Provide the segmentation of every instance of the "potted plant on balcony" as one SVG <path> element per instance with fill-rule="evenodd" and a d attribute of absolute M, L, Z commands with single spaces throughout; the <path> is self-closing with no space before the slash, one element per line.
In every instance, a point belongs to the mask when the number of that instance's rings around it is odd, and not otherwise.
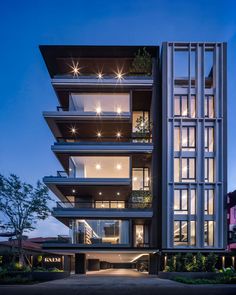
<path fill-rule="evenodd" d="M 138 51 L 135 55 L 134 59 L 130 68 L 130 74 L 133 75 L 145 75 L 150 76 L 152 73 L 152 59 L 150 54 L 146 49 L 145 47 L 141 49 L 138 49 Z"/>
<path fill-rule="evenodd" d="M 149 119 L 142 116 L 141 116 L 136 119 L 136 123 L 135 127 L 136 131 L 134 132 L 134 136 L 135 136 L 137 141 L 140 142 L 148 142 L 150 139 L 151 131 L 151 127 L 152 125 Z"/>

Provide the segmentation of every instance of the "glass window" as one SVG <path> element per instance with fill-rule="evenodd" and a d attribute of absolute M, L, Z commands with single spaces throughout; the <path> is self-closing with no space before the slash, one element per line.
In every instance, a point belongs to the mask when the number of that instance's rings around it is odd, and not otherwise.
<path fill-rule="evenodd" d="M 132 190 L 149 190 L 150 184 L 149 169 L 147 168 L 133 168 L 132 171 Z"/>
<path fill-rule="evenodd" d="M 182 150 L 185 151 L 194 151 L 195 149 L 195 127 L 182 127 Z"/>
<path fill-rule="evenodd" d="M 188 181 L 195 180 L 195 159 L 193 158 L 182 158 L 182 181 Z"/>
<path fill-rule="evenodd" d="M 133 132 L 135 132 L 148 133 L 150 130 L 149 116 L 149 112 L 145 111 L 133 111 L 132 114 L 132 124 Z"/>
<path fill-rule="evenodd" d="M 196 204 L 196 192 L 195 190 L 179 189 L 175 189 L 174 192 L 174 214 L 181 214 L 185 215 L 189 213 L 191 214 L 195 214 L 196 207 L 195 202 Z M 190 204 L 191 206 L 191 211 L 190 208 Z M 190 197 L 189 195 L 190 193 Z M 189 201 L 190 199 L 190 203 Z"/>
<path fill-rule="evenodd" d="M 190 245 L 192 246 L 196 245 L 196 223 L 195 221 L 191 221 L 190 224 L 190 236 L 191 234 L 190 241 Z"/>
<path fill-rule="evenodd" d="M 212 88 L 213 86 L 213 80 L 214 70 L 213 72 L 214 58 L 213 51 L 211 50 L 206 50 L 204 53 L 204 69 L 205 83 L 205 87 L 208 88 Z"/>
<path fill-rule="evenodd" d="M 129 244 L 129 220 L 77 220 L 71 224 L 71 236 L 73 236 L 73 243 L 82 244 L 104 244 L 108 245 L 117 244 L 122 244 L 126 245 Z"/>
<path fill-rule="evenodd" d="M 205 95 L 205 117 L 210 118 L 214 118 L 215 114 L 214 97 L 213 95 Z"/>
<path fill-rule="evenodd" d="M 204 224 L 204 234 L 205 246 L 214 246 L 214 221 L 205 221 Z"/>
<path fill-rule="evenodd" d="M 130 178 L 130 159 L 127 155 L 127 157 L 97 156 L 76 156 L 71 158 L 73 165 L 73 169 L 75 170 L 73 174 L 77 178 Z"/>
<path fill-rule="evenodd" d="M 174 150 L 176 151 L 180 151 L 180 147 L 181 143 L 180 138 L 180 127 L 175 127 L 174 130 Z"/>
<path fill-rule="evenodd" d="M 205 158 L 205 182 L 214 182 L 214 159 L 212 158 Z"/>
<path fill-rule="evenodd" d="M 175 189 L 174 192 L 174 214 L 187 214 L 188 212 L 188 190 L 182 189 Z"/>
<path fill-rule="evenodd" d="M 186 221 L 174 221 L 174 245 L 177 246 L 187 245 L 188 243 L 188 222 Z"/>
<path fill-rule="evenodd" d="M 175 95 L 174 98 L 174 116 L 179 117 L 195 117 L 196 115 L 196 99 L 195 95 L 192 95 L 190 99 L 190 105 L 189 107 L 188 100 L 188 96 L 186 95 Z M 191 110 L 190 112 L 190 108 L 191 106 Z"/>
<path fill-rule="evenodd" d="M 175 158 L 174 161 L 174 178 L 175 182 L 188 182 L 195 181 L 195 158 L 184 158 L 178 159 L 180 158 Z"/>
<path fill-rule="evenodd" d="M 213 215 L 214 213 L 214 190 L 212 189 L 209 189 L 205 190 L 205 214 L 208 215 Z"/>
<path fill-rule="evenodd" d="M 130 93 L 72 93 L 70 97 L 70 105 L 69 110 L 84 113 L 90 113 L 93 115 L 103 115 L 107 113 L 113 113 L 118 115 L 125 114 L 130 114 Z"/>
<path fill-rule="evenodd" d="M 174 223 L 174 246 L 186 246 L 190 245 L 192 246 L 196 244 L 196 222 L 194 221 L 189 221 L 191 222 L 179 220 L 175 220 Z M 188 235 L 190 234 L 190 238 Z"/>
<path fill-rule="evenodd" d="M 191 209 L 190 213 L 192 214 L 196 214 L 196 190 L 192 189 L 191 191 L 190 189 L 191 199 L 190 197 L 191 201 Z"/>
<path fill-rule="evenodd" d="M 178 158 L 174 158 L 174 181 L 176 182 L 180 182 L 180 159 Z"/>
<path fill-rule="evenodd" d="M 137 247 L 142 247 L 144 243 L 144 226 L 142 225 L 135 225 L 135 237 L 134 246 Z"/>
<path fill-rule="evenodd" d="M 213 152 L 214 150 L 214 127 L 205 127 L 205 152 Z"/>
<path fill-rule="evenodd" d="M 179 150 L 186 151 L 194 151 L 195 149 L 195 127 L 182 127 L 182 129 L 179 127 L 175 127 L 174 134 L 174 145 L 175 151 L 181 151 Z M 182 135 L 181 133 L 182 130 Z"/>
<path fill-rule="evenodd" d="M 103 209 L 112 208 L 117 209 L 121 208 L 125 208 L 125 202 L 123 201 L 96 201 L 95 204 L 95 208 L 105 208 Z"/>
<path fill-rule="evenodd" d="M 191 95 L 191 117 L 194 118 L 196 117 L 196 96 L 195 95 Z"/>

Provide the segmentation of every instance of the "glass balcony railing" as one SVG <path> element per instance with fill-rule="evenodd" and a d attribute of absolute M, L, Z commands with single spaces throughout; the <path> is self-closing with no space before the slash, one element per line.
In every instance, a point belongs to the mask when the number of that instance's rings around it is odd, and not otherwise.
<path fill-rule="evenodd" d="M 99 135 L 101 136 L 85 136 L 87 137 L 79 136 L 61 137 L 57 137 L 57 142 L 60 143 L 96 143 L 94 144 L 111 143 L 119 144 L 128 143 L 152 143 L 152 138 L 150 133 L 142 133 L 138 134 L 134 134 L 130 137 L 122 136 L 123 135 L 118 136 L 117 134 L 114 134 L 114 136 L 109 136 L 111 137 Z"/>
<path fill-rule="evenodd" d="M 92 201 L 90 202 L 57 202 L 57 208 L 60 209 L 110 209 L 149 209 L 153 206 L 151 202 L 136 202 L 116 201 Z"/>

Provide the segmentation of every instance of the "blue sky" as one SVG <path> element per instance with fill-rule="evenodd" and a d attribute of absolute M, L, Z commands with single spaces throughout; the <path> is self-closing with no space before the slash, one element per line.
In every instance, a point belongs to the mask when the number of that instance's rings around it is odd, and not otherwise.
<path fill-rule="evenodd" d="M 234 90 L 236 75 L 236 1 L 232 0 L 219 1 L 215 0 L 160 0 L 91 1 L 71 0 L 33 0 L 1 0 L 0 5 L 0 40 L 1 70 L 0 119 L 0 172 L 6 175 L 11 172 L 19 175 L 24 180 L 33 184 L 45 175 L 52 175 L 61 168 L 49 147 L 53 142 L 53 137 L 42 117 L 42 110 L 55 110 L 57 100 L 50 84 L 50 79 L 38 48 L 38 44 L 63 44 L 132 45 L 139 44 L 156 45 L 164 41 L 228 41 L 228 160 L 228 191 L 236 189 L 236 114 L 236 103 Z M 50 217 L 49 221 L 39 223 L 37 231 L 31 233 L 32 236 L 43 236 L 67 233 L 65 226 Z"/>

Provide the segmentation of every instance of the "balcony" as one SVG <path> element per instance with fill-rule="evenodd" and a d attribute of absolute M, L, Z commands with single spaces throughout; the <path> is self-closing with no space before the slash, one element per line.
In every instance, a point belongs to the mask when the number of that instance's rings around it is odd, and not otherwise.
<path fill-rule="evenodd" d="M 83 93 L 71 93 L 64 100 L 62 106 L 58 107 L 58 111 L 54 112 L 44 112 L 44 116 L 51 130 L 58 142 L 75 142 L 79 143 L 84 142 L 94 142 L 99 143 L 106 142 L 117 143 L 117 144 L 125 142 L 134 143 L 138 142 L 147 143 L 151 143 L 151 120 L 150 116 L 151 100 L 152 95 L 151 91 L 133 91 L 132 94 L 129 92 L 123 92 L 109 93 L 105 92 Z"/>
<path fill-rule="evenodd" d="M 57 202 L 57 207 L 53 209 L 55 210 L 60 209 L 83 209 L 96 210 L 100 209 L 104 210 L 109 209 L 107 210 L 114 209 L 149 209 L 153 206 L 151 202 L 140 203 L 142 202 L 135 202 L 115 201 L 93 201 L 91 202 Z"/>
<path fill-rule="evenodd" d="M 148 219 L 152 217 L 152 204 L 148 202 L 143 203 L 139 202 L 115 201 L 92 201 L 90 202 L 58 202 L 57 207 L 53 209 L 53 216 L 61 221 L 67 225 L 68 218 L 126 218 L 143 218 Z"/>

